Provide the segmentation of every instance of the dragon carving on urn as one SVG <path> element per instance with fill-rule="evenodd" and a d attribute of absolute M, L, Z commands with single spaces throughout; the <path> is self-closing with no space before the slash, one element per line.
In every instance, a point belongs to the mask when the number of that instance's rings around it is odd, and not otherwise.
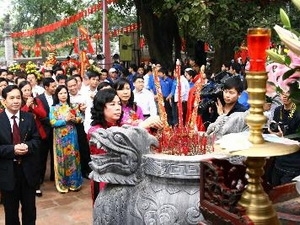
<path fill-rule="evenodd" d="M 99 182 L 106 182 L 107 184 L 104 190 L 99 193 L 94 203 L 93 222 L 94 225 L 139 225 L 145 224 L 158 225 L 180 225 L 199 224 L 203 219 L 202 215 L 199 210 L 199 171 L 196 164 L 188 165 L 177 165 L 176 162 L 161 162 L 147 156 L 151 155 L 151 146 L 158 147 L 158 140 L 143 128 L 125 125 L 121 127 L 111 127 L 107 129 L 98 128 L 91 136 L 90 145 L 95 145 L 107 152 L 101 155 L 92 155 L 90 165 L 92 171 L 89 178 Z M 185 171 L 186 177 L 180 179 L 176 179 L 176 175 L 180 169 L 180 177 L 182 177 L 181 171 Z M 189 176 L 189 169 L 195 175 L 196 170 L 196 176 Z"/>

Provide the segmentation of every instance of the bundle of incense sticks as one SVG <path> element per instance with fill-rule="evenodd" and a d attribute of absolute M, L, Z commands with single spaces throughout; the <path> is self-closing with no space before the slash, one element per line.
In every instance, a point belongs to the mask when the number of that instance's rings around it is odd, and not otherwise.
<path fill-rule="evenodd" d="M 183 128 L 183 112 L 182 105 L 181 88 L 181 64 L 179 59 L 177 59 L 176 62 L 176 68 L 175 72 L 177 81 L 178 95 L 178 100 L 177 104 L 178 110 L 178 125 L 180 130 L 184 129 Z"/>
<path fill-rule="evenodd" d="M 199 78 L 195 84 L 196 89 L 195 93 L 195 97 L 193 105 L 193 110 L 191 116 L 191 118 L 189 124 L 189 131 L 193 131 L 198 130 L 196 123 L 197 125 L 198 108 L 201 100 L 200 97 L 200 93 L 203 86 L 203 82 L 201 78 Z"/>
<path fill-rule="evenodd" d="M 189 156 L 196 155 L 200 155 L 213 152 L 214 148 L 215 136 L 213 135 L 207 135 L 203 132 L 194 132 L 192 133 L 187 130 L 187 127 L 183 127 L 183 129 L 179 131 L 179 127 L 174 127 L 171 132 L 163 133 L 158 137 L 160 145 L 156 152 L 165 154 L 174 155 L 179 155 L 183 156 L 187 155 Z"/>
<path fill-rule="evenodd" d="M 200 100 L 200 92 L 202 88 L 202 80 L 203 79 L 199 78 L 195 85 L 196 88 L 195 93 L 195 97 L 193 105 L 193 109 L 191 119 L 188 124 L 184 125 L 183 122 L 183 115 L 181 89 L 181 82 L 180 78 L 181 74 L 181 65 L 179 59 L 176 62 L 176 67 L 174 73 L 175 77 L 177 80 L 177 88 L 178 100 L 177 104 L 178 110 L 178 126 L 172 127 L 168 123 L 167 118 L 167 114 L 165 110 L 163 97 L 159 77 L 155 68 L 154 73 L 154 77 L 155 85 L 157 93 L 157 99 L 158 109 L 161 120 L 163 124 L 163 129 L 159 130 L 160 131 L 155 134 L 159 141 L 160 145 L 156 152 L 167 154 L 174 155 L 194 155 L 205 154 L 212 151 L 214 142 L 213 137 L 208 136 L 202 132 L 198 132 L 196 124 L 197 120 L 198 108 Z"/>
<path fill-rule="evenodd" d="M 155 68 L 154 71 L 154 80 L 157 96 L 158 111 L 159 113 L 160 118 L 163 124 L 164 129 L 169 129 L 169 125 L 167 119 L 167 114 L 165 110 L 164 103 L 164 101 L 161 88 L 159 77 L 157 73 L 157 68 Z"/>

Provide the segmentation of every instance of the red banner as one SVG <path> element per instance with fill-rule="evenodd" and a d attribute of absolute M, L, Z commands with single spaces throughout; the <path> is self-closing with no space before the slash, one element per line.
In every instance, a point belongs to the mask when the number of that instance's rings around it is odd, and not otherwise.
<path fill-rule="evenodd" d="M 68 40 L 57 44 L 52 45 L 50 42 L 46 42 L 46 46 L 40 46 L 42 45 L 36 43 L 33 47 L 29 46 L 23 45 L 19 42 L 18 42 L 13 45 L 17 46 L 18 51 L 20 56 L 19 57 L 21 56 L 23 50 L 29 50 L 34 51 L 36 56 L 40 54 L 40 50 L 48 51 L 50 52 L 56 49 L 59 49 L 64 47 L 73 45 L 74 47 L 74 53 L 79 53 L 79 48 L 78 44 L 79 44 L 78 38 L 72 38 Z M 135 31 L 138 27 L 137 24 L 131 24 L 127 26 L 122 28 L 113 30 L 109 32 L 111 38 L 112 37 L 116 37 L 121 34 L 123 33 L 127 33 Z M 87 42 L 87 48 L 89 53 L 94 54 L 94 50 L 91 43 L 91 38 L 86 38 L 88 37 L 84 35 L 79 38 L 79 40 L 86 40 Z M 100 39 L 102 38 L 102 34 L 95 34 L 91 37 L 96 39 Z"/>
<path fill-rule="evenodd" d="M 96 12 L 102 9 L 102 2 L 99 2 L 99 3 L 90 7 L 89 8 L 79 12 L 76 14 L 57 22 L 38 28 L 26 31 L 16 32 L 12 33 L 11 36 L 13 38 L 29 37 L 30 36 L 38 35 L 51 32 L 60 28 L 65 27 L 82 19 L 87 16 Z"/>

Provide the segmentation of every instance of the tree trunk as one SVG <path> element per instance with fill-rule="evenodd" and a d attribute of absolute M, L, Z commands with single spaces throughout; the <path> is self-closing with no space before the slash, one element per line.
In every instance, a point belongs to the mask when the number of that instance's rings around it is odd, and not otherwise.
<path fill-rule="evenodd" d="M 140 16 L 142 28 L 142 32 L 144 35 L 149 48 L 149 53 L 152 61 L 161 63 L 165 67 L 169 69 L 173 69 L 175 58 L 180 58 L 181 59 L 180 55 L 181 43 L 177 21 L 177 19 L 171 11 L 163 12 L 160 17 L 154 14 L 151 4 L 151 2 L 147 3 L 146 1 L 140 0 L 134 0 L 137 8 L 137 12 Z M 175 57 L 173 59 L 173 52 L 175 53 L 174 55 Z"/>
<path fill-rule="evenodd" d="M 235 44 L 231 42 L 229 43 L 228 41 L 224 40 L 222 41 L 221 41 L 219 45 L 214 46 L 215 48 L 214 58 L 213 58 L 211 67 L 211 71 L 215 73 L 217 73 L 221 71 L 221 68 L 222 64 L 229 62 L 234 58 L 234 50 Z"/>

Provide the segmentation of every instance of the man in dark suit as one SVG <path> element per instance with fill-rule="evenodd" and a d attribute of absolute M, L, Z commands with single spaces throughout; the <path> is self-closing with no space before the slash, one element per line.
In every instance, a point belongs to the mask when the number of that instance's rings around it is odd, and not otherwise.
<path fill-rule="evenodd" d="M 2 192 L 5 215 L 5 225 L 20 225 L 19 214 L 19 205 L 21 202 L 22 208 L 22 225 L 34 225 L 36 220 L 36 213 L 35 192 L 36 186 L 39 181 L 39 151 L 40 139 L 33 115 L 30 113 L 20 111 L 22 98 L 21 96 L 21 92 L 16 85 L 10 85 L 3 89 L 2 94 L 6 109 L 0 113 L 1 128 L 0 131 L 0 188 Z"/>
<path fill-rule="evenodd" d="M 41 172 L 40 182 L 43 183 L 45 177 L 47 162 L 47 158 L 50 151 L 50 158 L 51 156 L 50 165 L 50 180 L 53 181 L 54 179 L 54 169 L 53 148 L 53 129 L 51 125 L 49 120 L 49 116 L 50 106 L 52 106 L 53 102 L 53 96 L 55 92 L 57 86 L 55 80 L 52 78 L 48 77 L 43 79 L 43 84 L 45 91 L 43 94 L 37 96 L 41 101 L 46 112 L 48 116 L 45 119 L 41 120 L 47 135 L 47 138 L 43 139 L 41 144 L 40 153 L 41 161 L 40 159 L 41 165 L 40 164 Z"/>

